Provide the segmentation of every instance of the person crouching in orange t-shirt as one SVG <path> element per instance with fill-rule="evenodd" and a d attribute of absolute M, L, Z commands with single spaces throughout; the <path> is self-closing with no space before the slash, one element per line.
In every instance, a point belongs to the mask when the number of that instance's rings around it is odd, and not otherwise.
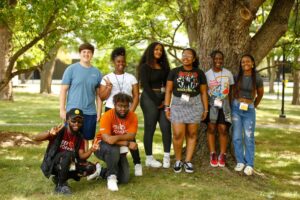
<path fill-rule="evenodd" d="M 107 168 L 107 173 L 106 171 L 108 189 L 112 191 L 118 191 L 118 187 L 117 182 L 122 183 L 128 183 L 129 179 L 129 166 L 126 154 L 130 148 L 132 150 L 137 149 L 137 143 L 133 141 L 137 132 L 137 128 L 138 124 L 137 115 L 133 112 L 129 111 L 130 104 L 133 98 L 126 94 L 122 93 L 117 93 L 113 98 L 114 105 L 114 109 L 105 112 L 100 121 L 100 129 L 96 136 L 95 143 L 101 146 L 95 152 L 95 156 L 107 163 Z"/>

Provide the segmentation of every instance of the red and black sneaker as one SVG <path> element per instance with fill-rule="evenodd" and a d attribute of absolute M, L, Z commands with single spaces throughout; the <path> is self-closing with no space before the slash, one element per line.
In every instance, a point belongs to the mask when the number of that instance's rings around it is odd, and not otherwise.
<path fill-rule="evenodd" d="M 217 167 L 218 165 L 218 161 L 217 156 L 215 152 L 212 152 L 210 155 L 210 165 L 213 167 Z"/>
<path fill-rule="evenodd" d="M 220 154 L 218 160 L 218 166 L 221 167 L 225 167 L 226 161 L 226 154 Z"/>

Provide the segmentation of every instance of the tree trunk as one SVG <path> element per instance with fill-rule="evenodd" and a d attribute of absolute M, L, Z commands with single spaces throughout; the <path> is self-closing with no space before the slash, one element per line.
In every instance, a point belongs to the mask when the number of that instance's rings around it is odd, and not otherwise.
<path fill-rule="evenodd" d="M 292 105 L 300 105 L 299 90 L 300 74 L 300 70 L 298 70 L 294 69 L 293 76 L 294 85 L 293 90 L 293 94 Z"/>
<path fill-rule="evenodd" d="M 180 9 L 181 16 L 184 20 L 190 41 L 193 41 L 194 36 L 197 36 L 197 41 L 192 43 L 196 43 L 202 69 L 207 70 L 211 67 L 211 62 L 210 53 L 214 50 L 220 50 L 225 54 L 224 62 L 224 66 L 235 74 L 237 73 L 239 66 L 239 62 L 241 55 L 248 53 L 252 54 L 256 61 L 257 66 L 261 61 L 269 52 L 280 38 L 286 32 L 289 15 L 295 0 L 275 0 L 271 11 L 266 21 L 255 35 L 251 38 L 249 29 L 253 20 L 255 19 L 257 11 L 264 1 L 260 0 L 239 1 L 233 0 L 226 1 L 220 0 L 199 0 L 198 11 L 191 11 L 191 2 L 185 3 L 178 3 L 180 8 L 184 5 L 186 9 Z M 198 146 L 195 154 L 200 154 L 200 161 L 208 160 L 202 156 L 209 156 L 205 131 L 206 127 L 202 125 L 198 139 Z M 197 28 L 191 27 L 195 22 L 197 22 Z M 196 15 L 197 19 L 191 20 Z M 228 137 L 231 138 L 231 130 Z M 233 152 L 229 148 L 228 153 Z M 232 154 L 231 158 L 235 158 Z M 216 136 L 216 141 L 218 140 Z"/>
<path fill-rule="evenodd" d="M 11 81 L 7 80 L 7 69 L 9 62 L 10 53 L 11 47 L 12 33 L 10 32 L 8 27 L 4 24 L 0 23 L 0 84 L 3 88 L 0 92 L 0 100 L 13 100 L 12 85 Z"/>
<path fill-rule="evenodd" d="M 272 67 L 268 69 L 269 79 L 269 92 L 270 94 L 274 94 L 275 92 L 274 88 L 274 84 L 276 77 L 276 71 L 277 67 L 275 68 L 276 67 Z M 270 61 L 271 62 L 267 64 L 269 65 L 270 64 L 269 68 L 271 66 L 275 66 L 274 57 L 272 56 L 273 57 L 269 57 Z"/>
<path fill-rule="evenodd" d="M 49 61 L 46 62 L 41 70 L 39 70 L 40 72 L 40 93 L 46 93 L 50 94 L 52 91 L 51 92 L 52 76 L 55 68 L 55 64 L 56 58 L 60 45 L 56 45 L 50 50 L 49 55 Z"/>
<path fill-rule="evenodd" d="M 299 91 L 300 77 L 300 73 L 299 64 L 300 66 L 299 59 L 299 52 L 297 51 L 295 51 L 294 60 L 294 64 L 296 65 L 293 69 L 293 83 L 294 81 L 293 94 L 292 105 L 300 105 L 300 100 L 299 95 L 300 89 Z"/>

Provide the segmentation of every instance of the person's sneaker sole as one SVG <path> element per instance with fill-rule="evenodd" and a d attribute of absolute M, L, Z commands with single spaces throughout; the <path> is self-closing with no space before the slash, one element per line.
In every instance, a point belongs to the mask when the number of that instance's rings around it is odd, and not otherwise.
<path fill-rule="evenodd" d="M 218 164 L 214 164 L 210 163 L 210 166 L 213 167 L 218 167 L 219 165 Z"/>
<path fill-rule="evenodd" d="M 183 172 L 182 171 L 182 169 L 178 170 L 173 169 L 174 172 L 177 173 Z"/>
<path fill-rule="evenodd" d="M 225 164 L 220 164 L 219 162 L 218 166 L 221 167 L 225 167 Z"/>
<path fill-rule="evenodd" d="M 191 170 L 185 169 L 185 172 L 188 173 L 194 173 L 194 170 Z"/>

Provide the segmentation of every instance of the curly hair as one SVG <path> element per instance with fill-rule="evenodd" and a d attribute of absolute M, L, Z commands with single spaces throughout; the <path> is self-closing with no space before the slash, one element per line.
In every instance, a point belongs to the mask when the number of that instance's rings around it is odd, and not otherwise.
<path fill-rule="evenodd" d="M 116 48 L 112 51 L 111 56 L 111 61 L 114 61 L 115 58 L 119 56 L 124 56 L 125 58 L 126 54 L 126 51 L 124 47 L 119 47 L 117 48 Z"/>
<path fill-rule="evenodd" d="M 133 101 L 132 97 L 127 94 L 120 92 L 113 96 L 113 103 L 116 104 L 119 102 L 133 103 L 131 102 Z"/>
<path fill-rule="evenodd" d="M 153 68 L 155 63 L 154 50 L 157 45 L 161 45 L 162 47 L 162 54 L 161 58 L 157 60 L 157 63 L 160 64 L 161 68 L 166 71 L 170 70 L 170 68 L 166 52 L 165 51 L 163 44 L 162 44 L 159 42 L 153 42 L 147 47 L 142 56 L 138 66 L 137 68 L 138 80 L 140 80 L 140 73 L 141 69 L 145 63 L 146 64 Z"/>

